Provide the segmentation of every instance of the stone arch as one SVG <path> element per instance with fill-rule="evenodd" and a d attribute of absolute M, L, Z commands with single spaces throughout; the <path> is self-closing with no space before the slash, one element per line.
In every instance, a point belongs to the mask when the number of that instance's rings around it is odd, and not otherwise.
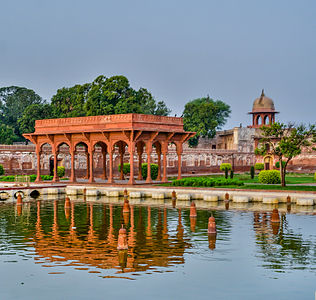
<path fill-rule="evenodd" d="M 75 163 L 76 175 L 84 179 L 88 179 L 90 174 L 89 163 L 89 151 L 90 149 L 89 144 L 83 141 L 79 141 L 74 144 L 74 149 Z"/>
<path fill-rule="evenodd" d="M 119 179 L 122 180 L 126 179 L 125 178 L 123 170 L 124 160 L 125 155 L 126 151 L 128 154 L 128 144 L 126 141 L 122 140 L 117 140 L 119 141 L 114 142 L 112 148 L 113 151 L 117 153 L 117 157 L 119 157 L 119 161 L 118 159 L 114 160 L 114 169 L 119 170 L 119 165 L 121 165 L 120 171 L 120 175 Z"/>
<path fill-rule="evenodd" d="M 273 159 L 271 155 L 266 155 L 263 159 L 264 165 L 264 169 L 267 170 L 273 169 Z"/>
<path fill-rule="evenodd" d="M 269 115 L 265 115 L 263 120 L 263 124 L 265 125 L 269 125 L 270 123 Z"/>
<path fill-rule="evenodd" d="M 258 115 L 256 118 L 256 123 L 258 126 L 262 125 L 262 119 L 261 115 Z"/>
<path fill-rule="evenodd" d="M 101 173 L 100 178 L 104 180 L 107 178 L 107 174 L 106 169 L 107 163 L 108 145 L 106 142 L 102 141 L 97 141 L 92 144 L 93 154 L 93 159 L 96 170 L 97 173 L 101 168 Z"/>

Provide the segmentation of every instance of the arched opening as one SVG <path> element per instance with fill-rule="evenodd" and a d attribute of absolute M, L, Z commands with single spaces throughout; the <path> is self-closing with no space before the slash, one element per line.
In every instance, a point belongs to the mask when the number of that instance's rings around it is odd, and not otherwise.
<path fill-rule="evenodd" d="M 272 157 L 270 156 L 266 156 L 264 159 L 264 168 L 265 170 L 269 170 L 272 169 Z"/>
<path fill-rule="evenodd" d="M 138 141 L 136 145 L 138 161 L 138 174 L 137 179 L 139 180 L 143 180 L 142 170 L 143 156 L 145 145 L 146 144 L 142 141 Z"/>
<path fill-rule="evenodd" d="M 39 155 L 40 163 L 40 171 L 42 175 L 53 175 L 53 170 L 54 160 L 52 156 L 52 147 L 49 143 L 45 143 L 41 145 L 40 150 L 40 157 Z M 52 163 L 52 168 L 51 166 Z"/>
<path fill-rule="evenodd" d="M 114 160 L 114 169 L 118 171 L 119 173 L 119 179 L 121 180 L 125 180 L 125 175 L 127 175 L 130 173 L 129 172 L 128 168 L 124 168 L 124 159 L 126 151 L 128 154 L 128 146 L 126 142 L 122 141 L 117 141 L 113 146 L 116 154 L 116 158 Z M 126 162 L 130 161 L 126 159 Z"/>
<path fill-rule="evenodd" d="M 94 146 L 93 156 L 93 160 L 95 163 L 94 170 L 94 174 L 98 176 L 101 180 L 105 180 L 107 177 L 106 167 L 107 165 L 107 160 L 108 148 L 106 143 L 102 142 L 97 142 Z"/>
<path fill-rule="evenodd" d="M 38 190 L 34 190 L 30 193 L 30 197 L 34 198 L 35 199 L 39 197 L 40 195 L 39 191 Z"/>
<path fill-rule="evenodd" d="M 85 179 L 89 179 L 90 174 L 89 163 L 89 158 L 88 145 L 84 142 L 80 142 L 75 145 L 75 147 L 74 152 L 76 176 L 78 178 Z"/>
<path fill-rule="evenodd" d="M 269 117 L 270 116 L 266 115 L 264 117 L 264 122 L 263 120 L 264 125 L 269 125 L 270 124 Z"/>
<path fill-rule="evenodd" d="M 69 177 L 70 176 L 71 168 L 71 161 L 70 146 L 66 143 L 64 142 L 57 145 L 57 167 L 61 166 L 65 168 L 65 177 Z"/>
<path fill-rule="evenodd" d="M 256 123 L 258 126 L 262 125 L 262 119 L 260 115 L 259 114 L 256 118 Z"/>

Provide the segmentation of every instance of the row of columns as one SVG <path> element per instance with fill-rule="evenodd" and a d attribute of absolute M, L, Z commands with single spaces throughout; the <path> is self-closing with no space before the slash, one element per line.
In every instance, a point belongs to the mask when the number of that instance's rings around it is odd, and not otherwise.
<path fill-rule="evenodd" d="M 138 142 L 136 145 L 132 142 L 128 144 L 122 141 L 119 142 L 120 165 L 121 165 L 120 175 L 119 179 L 124 181 L 124 176 L 123 169 L 125 149 L 127 145 L 130 156 L 130 177 L 128 183 L 131 184 L 135 184 L 134 173 L 134 161 L 135 145 L 137 149 L 138 161 L 138 174 L 137 179 L 142 181 L 142 155 L 144 151 L 144 146 L 146 146 L 147 162 L 147 174 L 146 183 L 152 183 L 151 172 L 151 164 L 152 162 L 151 157 L 153 145 L 151 139 L 147 142 Z M 158 181 L 167 182 L 167 165 L 168 143 L 164 142 L 161 144 L 156 142 L 155 145 L 158 158 L 158 172 L 157 179 Z M 103 164 L 103 170 L 102 179 L 108 179 L 108 183 L 114 183 L 113 172 L 113 156 L 115 149 L 114 147 L 116 143 L 113 143 L 110 148 L 110 151 L 107 151 L 107 147 L 103 146 L 102 148 Z M 94 182 L 93 162 L 94 146 L 87 146 L 87 170 L 86 177 L 90 183 Z M 70 182 L 76 182 L 74 164 L 75 166 L 75 155 L 76 153 L 75 148 L 70 147 L 69 151 L 71 158 L 71 169 Z M 57 166 L 59 150 L 54 144 L 53 151 L 54 166 L 53 169 L 54 171 L 53 182 L 57 182 L 59 179 L 57 173 Z M 182 143 L 176 144 L 178 160 L 178 179 L 182 178 L 181 170 Z M 41 150 L 38 146 L 36 150 L 37 160 L 37 175 L 36 182 L 41 182 L 41 168 L 40 164 Z M 109 155 L 109 177 L 106 176 L 106 158 L 107 152 Z M 163 157 L 162 166 L 161 165 L 161 153 Z M 161 175 L 161 167 L 163 167 L 163 171 Z"/>

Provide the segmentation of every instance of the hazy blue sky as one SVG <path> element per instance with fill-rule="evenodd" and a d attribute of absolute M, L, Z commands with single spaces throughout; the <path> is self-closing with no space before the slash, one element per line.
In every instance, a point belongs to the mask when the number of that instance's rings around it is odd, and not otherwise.
<path fill-rule="evenodd" d="M 282 113 L 277 117 L 284 121 L 295 121 L 316 122 L 316 1 L 292 0 L 281 1 L 231 0 L 206 1 L 124 0 L 111 1 L 103 0 L 53 0 L 0 0 L 0 86 L 19 85 L 33 89 L 48 101 L 58 88 L 91 81 L 102 73 L 106 76 L 126 75 L 134 88 L 144 87 L 150 90 L 157 100 L 164 100 L 172 110 L 172 114 L 181 114 L 187 101 L 209 94 L 212 98 L 226 101 L 232 107 L 232 114 L 225 128 L 250 124 L 251 118 L 246 113 L 251 109 L 253 101 L 265 87 L 266 95 L 274 99 L 276 108 Z"/>

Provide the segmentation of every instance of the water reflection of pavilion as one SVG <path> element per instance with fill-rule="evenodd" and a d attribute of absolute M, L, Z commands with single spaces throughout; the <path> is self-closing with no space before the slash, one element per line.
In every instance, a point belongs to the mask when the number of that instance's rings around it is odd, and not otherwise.
<path fill-rule="evenodd" d="M 182 224 L 181 209 L 178 210 L 178 217 L 176 233 L 168 234 L 168 228 L 167 209 L 161 209 L 155 210 L 156 225 L 153 231 L 152 216 L 152 208 L 147 206 L 146 213 L 147 223 L 143 217 L 142 208 L 139 208 L 136 222 L 134 207 L 130 205 L 130 213 L 121 213 L 121 218 L 128 230 L 128 241 L 129 249 L 126 251 L 117 251 L 117 237 L 118 229 L 114 225 L 114 208 L 112 204 L 104 205 L 103 210 L 104 223 L 97 230 L 94 225 L 94 204 L 87 204 L 88 224 L 88 234 L 82 235 L 77 228 L 78 217 L 75 213 L 75 202 L 71 202 L 71 207 L 64 209 L 65 216 L 69 221 L 69 227 L 67 231 L 61 229 L 58 223 L 58 213 L 63 212 L 58 207 L 59 201 L 54 201 L 54 215 L 53 219 L 52 230 L 50 234 L 45 234 L 42 227 L 41 212 L 41 204 L 39 200 L 37 203 L 37 216 L 36 229 L 34 237 L 34 247 L 37 254 L 46 259 L 45 264 L 51 262 L 57 265 L 66 265 L 90 267 L 95 267 L 103 269 L 118 269 L 118 272 L 127 272 L 144 271 L 158 267 L 166 267 L 171 265 L 184 263 L 184 259 L 183 255 L 186 248 L 190 248 L 191 244 L 184 239 L 184 229 Z M 106 213 L 110 214 L 107 219 Z"/>

